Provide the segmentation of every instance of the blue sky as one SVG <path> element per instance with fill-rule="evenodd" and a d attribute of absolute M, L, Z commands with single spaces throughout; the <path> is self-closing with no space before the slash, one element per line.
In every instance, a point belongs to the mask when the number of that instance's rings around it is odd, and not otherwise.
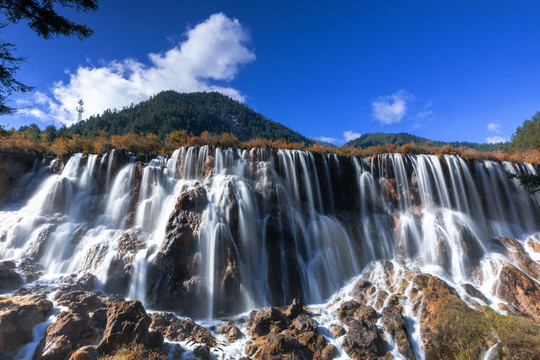
<path fill-rule="evenodd" d="M 15 116 L 0 117 L 0 125 L 16 127 L 34 122 L 43 127 L 51 123 L 58 125 L 74 122 L 76 101 L 80 95 L 86 103 L 85 117 L 109 107 L 119 108 L 143 100 L 154 93 L 171 88 L 181 91 L 217 90 L 242 101 L 260 113 L 309 137 L 325 139 L 340 144 L 360 134 L 371 132 L 407 132 L 436 140 L 485 142 L 510 138 L 516 128 L 540 110 L 540 1 L 380 1 L 370 0 L 342 1 L 163 1 L 102 1 L 96 13 L 65 14 L 94 28 L 96 34 L 84 41 L 68 38 L 42 40 L 20 23 L 3 29 L 2 38 L 18 45 L 17 54 L 29 57 L 16 76 L 36 88 L 32 94 L 13 96 L 13 104 L 25 109 Z"/>

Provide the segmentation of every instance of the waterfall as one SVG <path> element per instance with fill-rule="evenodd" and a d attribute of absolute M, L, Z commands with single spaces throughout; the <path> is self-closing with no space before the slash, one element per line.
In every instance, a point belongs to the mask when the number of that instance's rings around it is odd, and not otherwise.
<path fill-rule="evenodd" d="M 48 277 L 89 272 L 97 276 L 99 288 L 111 281 L 115 262 L 121 261 L 129 269 L 123 295 L 143 301 L 148 307 L 167 308 L 173 304 L 189 315 L 197 305 L 202 318 L 237 313 L 270 304 L 283 305 L 300 296 L 308 303 L 321 303 L 375 260 L 403 258 L 421 267 L 434 269 L 456 283 L 475 282 L 485 297 L 496 303 L 494 284 L 501 255 L 493 252 L 491 241 L 501 235 L 522 239 L 540 231 L 540 196 L 529 196 L 515 179 L 508 179 L 506 174 L 535 174 L 537 169 L 533 165 L 468 160 L 452 155 L 445 156 L 388 154 L 365 158 L 315 154 L 306 151 L 257 149 L 245 150 L 204 146 L 177 149 L 168 160 L 160 157 L 143 164 L 113 151 L 103 156 L 74 154 L 59 174 L 52 173 L 53 163 L 38 162 L 13 193 L 12 205 L 0 210 L 0 259 L 12 259 L 19 263 L 30 257 Z M 161 264 L 174 264 L 177 268 L 171 269 Z M 159 270 L 175 273 L 159 275 Z M 481 280 L 475 277 L 479 272 L 484 274 Z M 205 203 L 199 210 L 197 200 Z"/>

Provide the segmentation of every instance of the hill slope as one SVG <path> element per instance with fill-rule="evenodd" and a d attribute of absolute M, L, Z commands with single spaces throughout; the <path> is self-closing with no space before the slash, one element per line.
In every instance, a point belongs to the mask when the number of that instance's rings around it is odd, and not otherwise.
<path fill-rule="evenodd" d="M 350 141 L 344 145 L 359 148 L 366 148 L 372 146 L 382 145 L 390 143 L 399 146 L 413 142 L 420 145 L 427 145 L 439 147 L 448 144 L 454 147 L 465 147 L 474 149 L 480 151 L 494 151 L 503 150 L 509 145 L 505 143 L 493 144 L 482 144 L 467 142 L 451 142 L 433 141 L 426 138 L 420 137 L 406 133 L 368 133 L 370 134 L 365 134 L 356 139 Z"/>
<path fill-rule="evenodd" d="M 86 136 L 96 135 L 101 129 L 110 135 L 122 135 L 130 133 L 153 133 L 162 137 L 174 131 L 182 130 L 198 135 L 205 131 L 218 134 L 225 132 L 234 134 L 241 140 L 259 138 L 275 140 L 282 139 L 293 142 L 310 144 L 311 140 L 283 125 L 268 119 L 239 102 L 216 92 L 204 93 L 178 93 L 174 91 L 164 91 L 137 105 L 133 105 L 120 111 L 106 111 L 101 115 L 95 116 L 69 127 L 68 131 Z"/>

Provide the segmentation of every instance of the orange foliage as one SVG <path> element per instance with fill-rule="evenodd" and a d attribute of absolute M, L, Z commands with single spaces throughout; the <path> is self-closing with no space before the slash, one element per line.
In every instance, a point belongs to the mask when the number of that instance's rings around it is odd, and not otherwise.
<path fill-rule="evenodd" d="M 8 130 L 0 138 L 0 151 L 13 152 L 25 152 L 35 154 L 55 155 L 61 157 L 74 153 L 105 153 L 114 148 L 141 155 L 149 155 L 154 156 L 160 153 L 170 155 L 175 149 L 185 146 L 210 146 L 235 147 L 248 149 L 265 147 L 275 149 L 305 150 L 321 154 L 334 153 L 338 155 L 348 157 L 353 156 L 368 157 L 388 153 L 417 154 L 429 154 L 441 157 L 447 154 L 460 156 L 465 159 L 490 160 L 516 162 L 524 162 L 540 165 L 540 150 L 532 149 L 514 153 L 492 152 L 481 152 L 468 148 L 455 148 L 447 144 L 441 147 L 411 143 L 400 146 L 389 144 L 375 146 L 363 149 L 345 146 L 339 147 L 332 147 L 319 144 L 315 144 L 308 147 L 303 143 L 292 143 L 285 140 L 252 139 L 242 142 L 236 138 L 234 134 L 226 133 L 219 135 L 204 132 L 199 136 L 188 135 L 185 131 L 176 131 L 169 134 L 163 139 L 152 133 L 146 135 L 140 134 L 114 135 L 108 137 L 104 131 L 100 131 L 97 137 L 89 139 L 75 133 L 72 138 L 57 138 L 51 143 L 46 141 L 46 137 L 42 133 L 37 140 L 32 140 L 28 132 L 21 133 L 15 130 Z"/>

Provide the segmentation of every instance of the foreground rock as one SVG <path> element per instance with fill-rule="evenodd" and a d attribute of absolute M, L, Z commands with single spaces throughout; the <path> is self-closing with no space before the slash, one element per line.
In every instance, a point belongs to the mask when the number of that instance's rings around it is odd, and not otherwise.
<path fill-rule="evenodd" d="M 100 352 L 106 354 L 110 353 L 119 348 L 123 345 L 133 343 L 142 344 L 150 348 L 156 348 L 162 345 L 163 341 L 163 337 L 160 332 L 149 331 L 149 327 L 152 321 L 146 312 L 139 300 L 127 301 L 117 302 L 108 309 L 107 314 L 107 322 L 103 337 L 97 348 Z"/>
<path fill-rule="evenodd" d="M 0 359 L 10 359 L 14 357 L 24 345 L 32 340 L 32 330 L 36 325 L 45 321 L 52 312 L 53 304 L 43 296 L 11 296 L 9 297 L 0 297 Z"/>
<path fill-rule="evenodd" d="M 207 329 L 202 326 L 197 324 L 191 319 L 180 320 L 173 313 L 155 313 L 151 315 L 151 328 L 161 333 L 168 340 L 178 342 L 188 340 L 188 339 L 200 344 L 204 344 L 210 346 L 214 346 L 217 344 L 217 340 Z"/>
<path fill-rule="evenodd" d="M 246 354 L 254 359 L 311 359 L 330 360 L 338 355 L 337 349 L 332 345 L 327 343 L 326 339 L 318 331 L 318 326 L 300 300 L 295 300 L 291 306 L 282 310 L 275 307 L 268 307 L 251 313 L 247 328 L 253 340 L 247 341 L 245 349 Z M 284 314 L 288 314 L 291 318 Z"/>

